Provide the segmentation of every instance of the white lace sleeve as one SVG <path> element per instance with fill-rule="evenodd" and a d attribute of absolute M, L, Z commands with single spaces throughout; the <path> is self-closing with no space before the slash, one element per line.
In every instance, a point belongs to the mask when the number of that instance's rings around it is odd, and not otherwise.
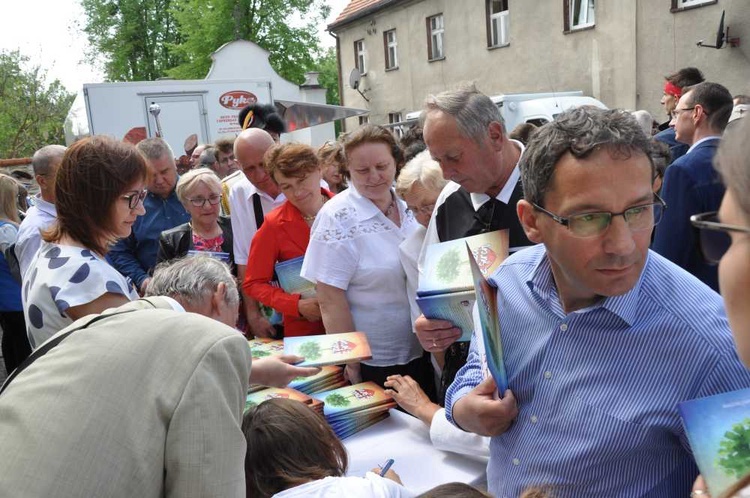
<path fill-rule="evenodd" d="M 345 290 L 347 289 L 350 281 L 358 266 L 359 260 L 354 242 L 356 227 L 356 213 L 352 207 L 342 207 L 334 211 L 321 210 L 312 229 L 310 241 L 306 252 L 301 274 L 306 279 L 315 283 L 320 282 Z"/>

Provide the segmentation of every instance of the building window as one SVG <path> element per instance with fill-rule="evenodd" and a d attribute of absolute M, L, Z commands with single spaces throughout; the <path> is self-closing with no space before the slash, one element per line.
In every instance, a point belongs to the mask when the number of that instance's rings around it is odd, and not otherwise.
<path fill-rule="evenodd" d="M 393 124 L 402 122 L 402 115 L 399 111 L 395 113 L 388 113 L 389 120 L 389 124 L 393 125 Z M 403 135 L 403 126 L 392 126 L 393 132 L 400 139 Z"/>
<path fill-rule="evenodd" d="M 675 11 L 683 9 L 688 8 L 706 5 L 713 4 L 717 3 L 717 0 L 672 0 L 672 6 L 671 11 Z"/>
<path fill-rule="evenodd" d="M 508 0 L 486 0 L 487 12 L 487 27 L 488 47 L 497 47 L 504 46 L 509 44 L 509 33 Z"/>
<path fill-rule="evenodd" d="M 593 27 L 595 24 L 595 0 L 564 0 L 565 27 L 565 31 L 572 31 L 585 28 Z"/>
<path fill-rule="evenodd" d="M 428 49 L 428 60 L 435 60 L 444 58 L 444 21 L 442 13 L 428 18 L 426 20 L 427 27 Z"/>
<path fill-rule="evenodd" d="M 385 70 L 398 69 L 398 52 L 397 47 L 398 47 L 395 29 L 383 32 L 385 59 Z"/>
<path fill-rule="evenodd" d="M 359 70 L 360 74 L 365 74 L 367 69 L 366 62 L 366 56 L 364 39 L 361 39 L 354 42 L 355 67 Z"/>
<path fill-rule="evenodd" d="M 361 115 L 357 118 L 359 119 L 359 124 L 360 126 L 365 125 L 369 123 L 369 115 Z"/>

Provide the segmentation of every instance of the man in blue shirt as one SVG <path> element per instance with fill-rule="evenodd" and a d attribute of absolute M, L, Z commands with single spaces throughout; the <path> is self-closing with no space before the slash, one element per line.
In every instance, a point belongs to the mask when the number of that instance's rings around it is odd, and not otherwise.
<path fill-rule="evenodd" d="M 140 142 L 136 147 L 144 156 L 150 171 L 150 180 L 147 187 L 148 193 L 144 201 L 145 214 L 137 218 L 133 226 L 131 235 L 115 244 L 107 256 L 108 261 L 121 273 L 132 280 L 143 295 L 148 282 L 150 274 L 156 262 L 159 237 L 161 232 L 190 221 L 190 216 L 176 195 L 177 171 L 173 153 L 169 145 L 162 138 L 150 138 Z"/>
<path fill-rule="evenodd" d="M 498 310 L 509 389 L 497 399 L 494 380 L 483 375 L 486 358 L 481 340 L 474 336 L 467 364 L 458 374 L 446 397 L 446 414 L 453 423 L 470 432 L 491 436 L 488 484 L 492 496 L 516 497 L 529 486 L 548 485 L 556 498 L 687 496 L 697 472 L 676 407 L 682 401 L 750 386 L 750 375 L 736 356 L 720 297 L 679 267 L 648 250 L 652 228 L 661 218 L 664 203 L 652 193 L 653 168 L 647 139 L 633 118 L 623 111 L 584 108 L 568 111 L 536 132 L 520 162 L 524 196 L 516 210 L 530 240 L 541 244 L 512 254 L 489 280 L 498 287 Z"/>

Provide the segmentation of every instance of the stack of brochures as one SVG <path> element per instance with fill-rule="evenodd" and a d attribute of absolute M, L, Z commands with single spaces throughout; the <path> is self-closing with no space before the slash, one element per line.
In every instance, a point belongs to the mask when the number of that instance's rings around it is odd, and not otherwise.
<path fill-rule="evenodd" d="M 312 397 L 324 403 L 324 416 L 338 437 L 343 439 L 356 433 L 388 417 L 390 409 L 397 405 L 392 398 L 386 394 L 382 388 L 373 382 L 365 382 L 328 391 L 312 394 Z"/>
<path fill-rule="evenodd" d="M 706 483 L 711 496 L 715 497 L 722 496 L 727 489 L 750 472 L 750 396 L 750 388 L 683 402 L 678 406 L 695 460 Z"/>
<path fill-rule="evenodd" d="M 430 245 L 425 249 L 425 257 L 417 291 L 417 303 L 426 318 L 450 321 L 464 332 L 458 341 L 470 341 L 473 329 L 472 310 L 476 298 L 472 273 L 466 248 L 468 244 L 483 276 L 489 277 L 508 255 L 508 230 L 500 230 L 492 232 Z"/>
<path fill-rule="evenodd" d="M 283 354 L 294 355 L 304 357 L 304 361 L 296 365 L 305 367 L 310 366 L 341 365 L 341 364 L 354 363 L 372 358 L 371 350 L 364 332 L 350 332 L 346 333 L 327 334 L 312 336 L 286 337 L 283 341 Z"/>
<path fill-rule="evenodd" d="M 339 366 L 330 365 L 321 367 L 321 371 L 317 374 L 309 377 L 299 377 L 293 380 L 289 383 L 288 387 L 292 388 L 306 394 L 311 394 L 334 389 L 345 386 L 348 382 L 344 379 L 343 368 Z"/>
<path fill-rule="evenodd" d="M 317 399 L 311 397 L 294 389 L 288 388 L 267 388 L 248 394 L 246 400 L 245 411 L 269 399 L 278 398 L 292 399 L 300 402 L 308 406 L 322 416 L 324 416 L 324 411 L 323 402 Z"/>
<path fill-rule="evenodd" d="M 282 340 L 276 340 L 268 338 L 254 338 L 248 340 L 253 360 L 271 356 L 276 356 L 284 354 L 284 345 Z"/>

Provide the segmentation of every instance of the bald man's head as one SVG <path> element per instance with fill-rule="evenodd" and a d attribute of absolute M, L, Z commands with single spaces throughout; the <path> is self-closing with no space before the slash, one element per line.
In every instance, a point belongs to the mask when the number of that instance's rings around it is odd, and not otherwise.
<path fill-rule="evenodd" d="M 266 172 L 263 165 L 263 157 L 266 151 L 275 143 L 271 135 L 263 130 L 255 128 L 250 128 L 241 132 L 235 141 L 234 146 L 235 157 L 240 167 L 247 178 L 256 188 L 275 198 L 279 193 L 278 187 L 271 177 Z"/>

